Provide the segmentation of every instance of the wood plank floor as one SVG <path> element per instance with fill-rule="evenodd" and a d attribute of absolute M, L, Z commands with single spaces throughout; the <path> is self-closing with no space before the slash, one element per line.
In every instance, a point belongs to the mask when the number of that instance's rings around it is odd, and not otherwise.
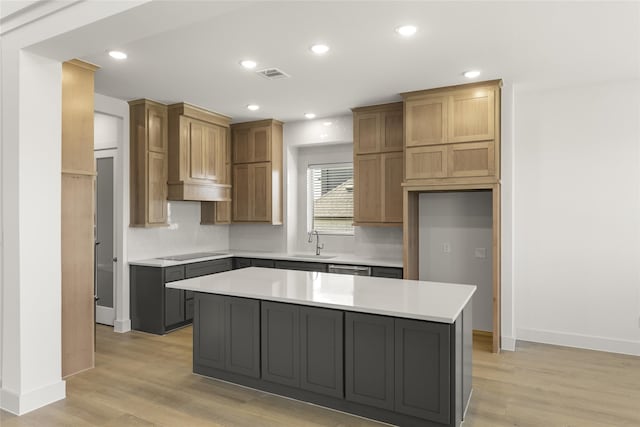
<path fill-rule="evenodd" d="M 110 327 L 97 326 L 96 368 L 67 379 L 67 399 L 19 417 L 0 411 L 0 425 L 4 427 L 31 426 L 289 426 L 378 426 L 383 424 L 198 376 L 192 374 L 192 328 L 185 328 L 162 337 L 136 332 L 116 335 Z M 474 341 L 473 390 L 472 402 L 464 426 L 640 426 L 640 358 L 606 353 L 530 343 L 520 343 L 515 353 L 490 354 L 491 343 L 489 337 L 476 337 Z"/>

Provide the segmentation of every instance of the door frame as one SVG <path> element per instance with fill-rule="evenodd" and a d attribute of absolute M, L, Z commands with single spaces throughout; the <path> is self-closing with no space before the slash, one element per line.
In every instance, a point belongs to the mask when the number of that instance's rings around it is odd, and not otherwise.
<path fill-rule="evenodd" d="M 100 306 L 96 302 L 96 323 L 99 323 L 114 326 L 116 317 L 116 308 L 117 300 L 116 298 L 118 264 L 121 261 L 116 257 L 119 252 L 119 234 L 117 217 L 119 210 L 119 205 L 120 201 L 117 195 L 118 169 L 118 148 L 110 148 L 104 149 L 94 150 L 94 156 L 97 165 L 97 159 L 106 158 L 113 158 L 113 211 L 113 259 L 115 259 L 113 269 L 113 308 Z M 97 205 L 96 207 L 96 216 L 97 214 Z"/>
<path fill-rule="evenodd" d="M 404 214 L 403 223 L 403 257 L 404 279 L 419 280 L 419 194 L 427 192 L 449 192 L 479 190 L 492 190 L 492 254 L 493 258 L 492 273 L 493 301 L 492 305 L 493 317 L 492 340 L 492 349 L 493 353 L 499 353 L 501 348 L 501 184 L 494 182 L 473 184 L 431 185 L 421 185 L 403 186 L 403 193 Z"/>

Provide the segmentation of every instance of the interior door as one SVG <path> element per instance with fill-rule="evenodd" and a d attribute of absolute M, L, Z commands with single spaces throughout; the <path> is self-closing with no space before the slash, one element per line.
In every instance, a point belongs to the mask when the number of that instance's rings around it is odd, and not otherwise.
<path fill-rule="evenodd" d="M 97 299 L 96 304 L 96 323 L 114 326 L 115 312 L 114 306 L 116 277 L 114 268 L 116 263 L 115 244 L 115 206 L 114 199 L 115 179 L 114 168 L 116 164 L 116 150 L 105 150 L 95 152 L 97 170 L 96 187 L 96 208 L 95 212 L 96 218 L 96 249 L 95 286 Z"/>

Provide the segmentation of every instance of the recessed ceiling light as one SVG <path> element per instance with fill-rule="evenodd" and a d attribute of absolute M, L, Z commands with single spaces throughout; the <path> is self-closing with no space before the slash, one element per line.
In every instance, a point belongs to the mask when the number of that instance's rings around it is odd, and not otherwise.
<path fill-rule="evenodd" d="M 410 37 L 414 35 L 417 31 L 417 27 L 410 25 L 405 25 L 396 28 L 396 32 L 400 35 L 404 37 Z"/>
<path fill-rule="evenodd" d="M 113 58 L 115 59 L 122 60 L 127 58 L 127 54 L 123 52 L 113 50 L 115 51 L 109 51 L 109 55 Z"/>
<path fill-rule="evenodd" d="M 324 124 L 323 125 L 328 127 L 329 126 L 333 125 L 332 124 L 332 122 L 330 121 L 326 121 L 322 123 Z"/>
<path fill-rule="evenodd" d="M 248 69 L 252 69 L 256 67 L 257 65 L 257 63 L 255 61 L 251 60 L 243 60 L 240 63 L 244 68 Z"/>
<path fill-rule="evenodd" d="M 312 119 L 316 117 L 317 116 L 313 113 L 309 113 L 311 112 L 304 114 L 307 119 Z"/>
<path fill-rule="evenodd" d="M 255 111 L 259 110 L 260 106 L 255 104 L 249 104 L 248 106 L 247 104 L 247 109 L 249 109 L 251 111 Z"/>
<path fill-rule="evenodd" d="M 329 46 L 322 44 L 318 44 L 311 46 L 311 48 L 310 48 L 312 52 L 318 55 L 323 55 L 327 53 L 330 49 Z"/>
<path fill-rule="evenodd" d="M 470 70 L 463 73 L 463 76 L 467 78 L 475 78 L 479 76 L 480 75 L 480 71 L 478 70 Z"/>

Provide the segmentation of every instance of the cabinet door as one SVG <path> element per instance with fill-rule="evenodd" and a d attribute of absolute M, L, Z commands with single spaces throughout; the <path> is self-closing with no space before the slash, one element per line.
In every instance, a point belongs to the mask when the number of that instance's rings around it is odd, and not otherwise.
<path fill-rule="evenodd" d="M 249 165 L 249 189 L 250 207 L 249 220 L 259 222 L 271 222 L 272 204 L 271 195 L 271 162 L 265 162 L 263 163 L 257 163 Z"/>
<path fill-rule="evenodd" d="M 252 154 L 252 162 L 266 162 L 271 161 L 271 126 L 266 126 L 264 127 L 252 128 L 249 135 L 250 147 Z"/>
<path fill-rule="evenodd" d="M 217 369 L 224 369 L 225 365 L 225 297 L 219 295 L 200 293 L 196 293 L 194 299 L 195 310 L 193 323 L 194 333 L 193 349 L 194 353 L 194 364 Z"/>
<path fill-rule="evenodd" d="M 381 113 L 356 113 L 354 116 L 354 154 L 362 154 L 379 152 L 381 146 L 380 142 L 381 134 Z"/>
<path fill-rule="evenodd" d="M 166 154 L 149 151 L 148 154 L 148 171 L 147 194 L 148 199 L 147 204 L 147 222 L 150 224 L 165 224 L 167 217 L 167 205 L 166 201 L 167 197 L 167 159 Z"/>
<path fill-rule="evenodd" d="M 495 175 L 495 162 L 494 141 L 458 144 L 449 145 L 447 154 L 448 164 L 447 168 L 448 176 L 455 177 L 484 176 L 488 176 Z"/>
<path fill-rule="evenodd" d="M 233 138 L 232 142 L 233 152 L 233 163 L 244 163 L 252 161 L 252 156 L 250 148 L 249 137 L 250 128 L 244 128 L 242 129 L 233 129 Z"/>
<path fill-rule="evenodd" d="M 401 185 L 403 180 L 403 152 L 395 152 L 381 155 L 382 159 L 382 174 L 383 190 L 382 194 L 383 204 L 383 210 L 382 221 L 386 223 L 402 223 L 403 219 L 403 193 Z"/>
<path fill-rule="evenodd" d="M 157 107 L 153 105 L 147 105 L 147 132 L 148 150 L 157 153 L 167 153 L 168 142 L 167 127 L 167 113 L 166 109 Z"/>
<path fill-rule="evenodd" d="M 234 165 L 233 170 L 232 205 L 233 221 L 248 221 L 250 218 L 250 187 L 249 164 L 242 164 L 240 165 Z"/>
<path fill-rule="evenodd" d="M 367 155 L 359 155 L 355 156 L 354 165 L 354 222 L 382 222 L 382 216 L 381 159 L 381 154 L 371 154 Z"/>
<path fill-rule="evenodd" d="M 447 176 L 447 149 L 445 144 L 440 146 L 426 147 L 412 147 L 406 149 L 406 179 L 417 179 L 440 178 Z"/>
<path fill-rule="evenodd" d="M 445 424 L 450 423 L 450 402 L 451 360 L 450 325 L 446 324 L 395 318 L 395 410 L 401 413 Z"/>
<path fill-rule="evenodd" d="M 261 309 L 261 321 L 262 340 L 261 344 L 262 354 L 262 379 L 294 387 L 299 387 L 300 381 L 300 346 L 299 323 L 299 309 L 297 305 L 268 302 L 263 301 Z"/>
<path fill-rule="evenodd" d="M 165 288 L 165 327 L 169 327 L 181 323 L 185 321 L 184 291 L 179 289 Z"/>
<path fill-rule="evenodd" d="M 389 317 L 347 312 L 345 316 L 345 392 L 347 400 L 390 410 L 394 409 L 394 319 Z"/>
<path fill-rule="evenodd" d="M 440 144 L 447 142 L 446 132 L 447 114 L 447 105 L 444 97 L 430 97 L 421 99 L 409 100 L 405 101 L 405 120 L 406 142 L 406 146 L 415 146 Z"/>
<path fill-rule="evenodd" d="M 189 149 L 189 177 L 193 179 L 205 179 L 205 171 L 204 158 L 206 141 L 208 138 L 208 128 L 201 123 L 193 120 L 189 120 L 189 137 L 188 141 Z"/>
<path fill-rule="evenodd" d="M 205 143 L 203 153 L 204 178 L 211 181 L 219 183 L 225 183 L 225 145 L 223 128 L 213 125 L 207 125 Z"/>
<path fill-rule="evenodd" d="M 256 378 L 260 377 L 260 306 L 258 300 L 232 297 L 225 297 L 225 370 Z"/>
<path fill-rule="evenodd" d="M 398 110 L 381 113 L 381 132 L 380 151 L 384 152 L 389 151 L 402 151 L 403 147 L 403 113 L 401 109 Z"/>
<path fill-rule="evenodd" d="M 343 320 L 343 311 L 309 307 L 300 307 L 301 371 L 300 386 L 304 389 L 318 393 L 340 398 L 344 397 Z"/>
<path fill-rule="evenodd" d="M 494 89 L 489 89 L 480 88 L 453 94 L 449 98 L 449 113 L 448 142 L 460 142 L 494 140 L 494 120 L 495 116 L 494 103 Z"/>

